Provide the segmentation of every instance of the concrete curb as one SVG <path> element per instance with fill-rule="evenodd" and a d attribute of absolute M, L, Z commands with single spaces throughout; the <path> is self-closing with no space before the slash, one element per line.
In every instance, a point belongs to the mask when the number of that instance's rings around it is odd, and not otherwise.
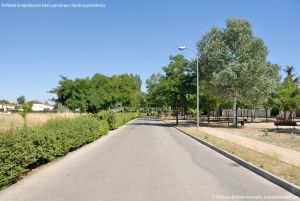
<path fill-rule="evenodd" d="M 176 127 L 172 127 L 179 131 L 199 142 L 204 145 L 232 160 L 244 167 L 257 174 L 275 184 L 283 188 L 297 196 L 300 197 L 300 187 L 297 186 L 272 174 L 272 173 L 266 171 L 261 168 L 255 166 L 238 157 L 233 155 L 228 152 L 221 149 L 209 143 L 190 134 Z M 166 122 L 167 121 L 161 120 L 165 123 L 171 126 L 171 125 Z"/>

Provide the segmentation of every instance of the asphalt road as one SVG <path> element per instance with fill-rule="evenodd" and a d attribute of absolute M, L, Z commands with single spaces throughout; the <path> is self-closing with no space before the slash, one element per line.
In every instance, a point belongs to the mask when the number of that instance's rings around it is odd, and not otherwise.
<path fill-rule="evenodd" d="M 272 200 L 270 196 L 277 196 L 275 200 L 283 200 L 292 194 L 255 174 L 192 139 L 160 121 L 153 119 L 144 118 L 135 120 L 119 129 L 80 149 L 42 168 L 35 173 L 26 177 L 14 185 L 0 192 L 0 201 L 14 200 L 33 201 L 109 201 L 155 201 L 226 200 L 259 200 L 263 200 L 263 195 L 268 200 Z"/>

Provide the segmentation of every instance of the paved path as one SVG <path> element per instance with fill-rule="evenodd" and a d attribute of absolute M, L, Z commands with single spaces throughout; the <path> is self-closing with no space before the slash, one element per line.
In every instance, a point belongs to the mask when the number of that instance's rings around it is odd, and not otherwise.
<path fill-rule="evenodd" d="M 171 127 L 157 120 L 144 118 L 136 120 L 92 143 L 43 168 L 35 174 L 27 177 L 16 184 L 0 192 L 0 201 L 18 200 L 27 201 L 107 201 L 168 201 L 221 200 L 222 196 L 282 196 L 292 196 L 290 193 L 231 161 Z M 241 198 L 236 200 L 246 200 Z"/>
<path fill-rule="evenodd" d="M 269 155 L 272 157 L 274 156 L 280 160 L 284 162 L 292 164 L 300 167 L 300 152 L 285 148 L 280 147 L 276 145 L 271 144 L 260 141 L 246 137 L 239 136 L 234 134 L 231 134 L 228 132 L 221 131 L 215 128 L 207 127 L 200 127 L 199 130 L 205 133 L 216 136 L 216 137 L 227 140 L 240 145 L 259 152 Z"/>
<path fill-rule="evenodd" d="M 250 149 L 263 153 L 272 157 L 275 157 L 284 162 L 295 165 L 300 167 L 300 152 L 286 148 L 281 147 L 273 144 L 267 143 L 247 137 L 237 135 L 236 133 L 232 134 L 233 131 L 238 132 L 239 130 L 226 129 L 222 128 L 217 128 L 204 126 L 200 126 L 198 129 L 204 133 L 215 136 L 222 139 L 226 140 Z M 186 122 L 182 121 L 180 124 L 180 126 L 184 127 L 189 130 L 192 129 L 196 130 L 196 127 L 192 124 L 190 122 Z M 174 123 L 176 121 L 174 120 L 166 120 L 166 122 L 170 123 Z M 277 128 L 271 124 L 271 129 L 272 127 Z M 260 123 L 255 125 L 260 126 Z M 246 125 L 248 126 L 252 126 L 251 123 L 250 125 Z"/>

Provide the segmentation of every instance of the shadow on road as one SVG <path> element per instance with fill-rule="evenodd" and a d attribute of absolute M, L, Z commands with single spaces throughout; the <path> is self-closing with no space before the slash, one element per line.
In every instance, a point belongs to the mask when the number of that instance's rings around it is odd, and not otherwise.
<path fill-rule="evenodd" d="M 171 124 L 167 124 L 163 122 L 159 119 L 154 117 L 142 117 L 144 118 L 139 118 L 138 121 L 136 121 L 132 123 L 126 124 L 129 126 L 140 126 L 138 125 L 145 126 L 152 126 L 167 127 L 174 126 Z M 148 122 L 143 122 L 146 121 Z"/>

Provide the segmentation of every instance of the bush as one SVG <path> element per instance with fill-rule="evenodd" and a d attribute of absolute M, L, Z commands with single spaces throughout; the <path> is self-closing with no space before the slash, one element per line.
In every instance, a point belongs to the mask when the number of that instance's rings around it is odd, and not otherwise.
<path fill-rule="evenodd" d="M 113 127 L 112 125 L 113 129 L 117 128 L 122 125 L 131 120 L 140 116 L 139 113 L 116 113 L 116 119 L 114 124 Z"/>
<path fill-rule="evenodd" d="M 19 179 L 22 175 L 31 169 L 46 163 L 66 154 L 80 147 L 85 144 L 89 143 L 107 133 L 109 129 L 115 129 L 125 123 L 141 115 L 138 113 L 115 113 L 112 111 L 103 111 L 96 114 L 97 119 L 90 115 L 86 115 L 73 119 L 61 119 L 51 120 L 41 127 L 17 130 L 13 130 L 6 132 L 0 133 L 0 189 L 13 183 Z"/>
<path fill-rule="evenodd" d="M 100 120 L 106 120 L 109 124 L 109 129 L 111 130 L 115 129 L 129 121 L 133 119 L 141 116 L 141 114 L 139 113 L 134 112 L 130 113 L 116 113 L 112 111 L 102 111 L 98 113 L 97 112 L 96 117 Z"/>
<path fill-rule="evenodd" d="M 42 127 L 10 131 L 11 132 L 5 132 L 0 134 L 0 189 L 14 182 L 21 177 L 24 173 L 33 168 L 53 160 L 54 159 L 80 147 L 98 138 L 102 135 L 106 134 L 109 128 L 109 123 L 105 120 L 99 120 L 87 115 L 75 119 L 51 120 Z"/>

